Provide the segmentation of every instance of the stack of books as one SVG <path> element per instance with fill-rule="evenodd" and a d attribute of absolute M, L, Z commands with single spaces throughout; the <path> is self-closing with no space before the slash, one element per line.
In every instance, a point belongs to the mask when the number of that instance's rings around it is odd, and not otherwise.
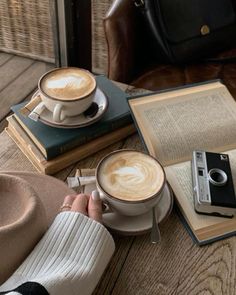
<path fill-rule="evenodd" d="M 87 127 L 72 129 L 64 129 L 49 126 L 39 121 L 35 122 L 26 116 L 22 115 L 21 111 L 28 102 L 23 102 L 12 107 L 13 114 L 7 118 L 8 124 L 6 131 L 36 168 L 40 172 L 46 174 L 53 174 L 70 165 L 132 134 L 136 130 L 134 126 L 127 102 L 127 97 L 125 93 L 107 78 L 104 76 L 96 76 L 97 84 L 108 98 L 109 104 L 107 111 L 101 120 Z"/>

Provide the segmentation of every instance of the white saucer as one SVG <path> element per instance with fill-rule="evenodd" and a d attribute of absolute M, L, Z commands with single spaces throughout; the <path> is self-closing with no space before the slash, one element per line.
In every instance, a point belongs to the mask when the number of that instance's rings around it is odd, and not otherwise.
<path fill-rule="evenodd" d="M 38 119 L 43 123 L 50 126 L 60 128 L 79 128 L 91 125 L 101 119 L 101 118 L 105 113 L 108 107 L 108 99 L 107 97 L 102 90 L 98 87 L 97 88 L 93 102 L 97 103 L 98 107 L 98 111 L 95 116 L 91 117 L 87 117 L 83 114 L 71 117 L 66 117 L 62 122 L 58 123 L 54 121 L 53 122 L 52 112 L 45 108 L 41 114 L 40 115 Z M 32 99 L 37 96 L 40 96 L 38 89 L 34 95 L 33 95 Z"/>
<path fill-rule="evenodd" d="M 115 233 L 122 235 L 130 236 L 135 235 L 140 235 L 146 233 L 150 231 L 152 226 L 152 211 L 138 216 L 122 216 L 114 212 L 108 213 L 103 214 L 103 224 L 110 230 Z M 173 206 L 173 194 L 172 190 L 167 183 L 164 189 L 164 193 L 160 200 L 156 206 L 156 216 L 158 224 L 162 222 L 167 218 L 171 211 Z M 88 193 L 95 189 L 95 186 L 88 185 L 88 189 L 85 189 L 85 193 Z"/>

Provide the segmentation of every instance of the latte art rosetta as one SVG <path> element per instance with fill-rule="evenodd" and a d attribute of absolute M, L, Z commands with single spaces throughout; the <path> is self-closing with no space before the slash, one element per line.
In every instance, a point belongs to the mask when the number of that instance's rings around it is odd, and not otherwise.
<path fill-rule="evenodd" d="M 75 96 L 77 90 L 82 88 L 86 87 L 87 83 L 87 82 L 84 78 L 80 77 L 76 77 L 72 75 L 70 77 L 69 74 L 67 77 L 63 77 L 49 80 L 46 84 L 48 91 L 54 92 L 55 95 L 58 96 L 63 92 L 70 94 L 71 96 Z M 75 91 L 75 95 L 74 93 Z"/>
<path fill-rule="evenodd" d="M 44 92 L 51 97 L 59 99 L 68 100 L 78 99 L 79 97 L 83 97 L 87 95 L 93 91 L 96 85 L 95 79 L 91 74 L 86 71 L 78 69 L 59 69 L 48 74 L 42 81 L 41 86 Z"/>
<path fill-rule="evenodd" d="M 99 176 L 99 182 L 104 190 L 110 195 L 120 199 L 125 200 L 133 201 L 142 200 L 150 197 L 158 193 L 162 186 L 164 181 L 164 174 L 162 169 L 158 162 L 152 158 L 147 155 L 137 152 L 131 152 L 127 151 L 120 153 L 114 154 L 103 163 L 100 169 Z"/>

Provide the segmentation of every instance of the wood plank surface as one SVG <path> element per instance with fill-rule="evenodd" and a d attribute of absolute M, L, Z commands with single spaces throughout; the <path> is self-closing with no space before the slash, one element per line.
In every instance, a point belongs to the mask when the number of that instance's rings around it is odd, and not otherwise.
<path fill-rule="evenodd" d="M 160 225 L 162 237 L 162 243 L 154 245 L 150 243 L 150 235 L 147 234 L 135 237 L 124 237 L 114 236 L 116 244 L 116 251 L 110 263 L 93 294 L 94 295 L 110 294 L 114 295 L 133 294 L 156 294 L 160 295 L 173 294 L 189 295 L 202 294 L 215 294 L 219 295 L 230 294 L 235 294 L 236 284 L 236 264 L 236 237 L 232 237 L 209 245 L 200 247 L 194 244 L 191 238 L 175 212 L 174 210 L 166 221 Z M 0 170 L 35 171 L 35 169 L 25 157 L 4 131 L 0 136 Z M 120 148 L 131 148 L 142 150 L 142 146 L 137 135 L 133 135 L 126 140 L 109 147 L 67 168 L 55 175 L 58 178 L 65 181 L 68 175 L 74 175 L 76 168 L 94 168 L 102 157 L 112 150 Z"/>
<path fill-rule="evenodd" d="M 53 67 L 53 65 L 42 62 L 35 61 L 31 59 L 26 58 L 7 54 L 3 53 L 0 53 L 0 112 L 0 122 L 8 115 L 10 111 L 10 107 L 15 104 L 20 102 L 29 96 L 37 87 L 38 81 L 41 76 L 47 71 Z M 2 123 L 0 126 L 1 129 L 6 123 Z"/>
<path fill-rule="evenodd" d="M 42 74 L 47 71 L 47 64 L 46 64 L 42 62 L 35 62 L 30 65 L 27 69 L 18 76 L 17 76 L 15 80 L 5 86 L 0 92 L 0 102 L 1 106 L 0 113 L 0 119 L 2 119 L 9 111 L 10 110 L 9 105 L 11 106 L 12 105 L 18 103 L 23 100 L 26 96 L 36 88 L 39 79 Z"/>
<path fill-rule="evenodd" d="M 1 66 L 8 61 L 14 57 L 15 56 L 7 53 L 0 52 L 0 66 Z"/>
<path fill-rule="evenodd" d="M 219 295 L 230 294 L 235 294 L 236 286 L 236 279 L 235 274 L 236 264 L 235 266 L 236 258 L 236 237 L 232 237 L 215 243 L 209 246 L 199 247 L 195 245 L 189 250 L 183 262 L 183 268 L 180 273 L 178 286 L 175 294 L 191 294 L 195 295 L 200 294 L 215 294 Z"/>
<path fill-rule="evenodd" d="M 150 234 L 133 237 L 125 237 L 114 235 L 116 246 L 116 250 L 93 295 L 148 295 L 230 295 L 236 294 L 236 236 L 216 242 L 210 245 L 199 247 L 192 240 L 187 231 L 181 222 L 174 209 L 168 219 L 160 224 L 162 240 L 160 244 L 150 244 Z M 36 172 L 34 167 L 4 131 L 0 135 L 0 171 L 27 171 Z M 95 168 L 102 157 L 114 150 L 122 148 L 127 148 L 139 150 L 144 150 L 137 134 L 126 139 L 114 144 L 77 163 L 70 166 L 56 174 L 54 176 L 64 181 L 70 176 L 74 175 L 77 168 Z M 0 112 L 3 117 L 9 110 L 10 104 L 18 102 L 24 99 L 25 90 L 20 88 L 27 87 L 28 91 L 33 91 L 31 76 L 37 82 L 37 73 L 42 72 L 45 68 L 43 64 L 34 63 L 22 73 L 20 82 L 16 77 L 13 84 L 16 89 L 14 91 L 9 88 L 11 100 L 3 99 L 4 110 L 2 113 L 2 101 L 0 101 L 1 106 Z M 133 93 L 134 89 L 121 84 L 120 87 Z M 0 127 L 4 125 L 4 119 L 1 123 Z M 7 58 L 5 55 L 5 62 L 8 63 Z M 16 92 L 21 95 L 14 95 Z M 1 63 L 1 53 L 0 55 L 0 65 Z M 27 70 L 30 77 L 26 74 Z"/>
<path fill-rule="evenodd" d="M 9 108 L 9 112 L 5 112 L 7 113 L 1 118 L 0 123 L 0 132 L 2 132 L 5 128 L 6 126 L 7 128 L 8 121 L 7 123 L 6 117 L 13 113 Z M 36 90 L 38 88 L 34 88 L 36 89 L 32 89 L 34 90 L 28 94 L 23 100 L 30 100 L 32 96 Z M 11 106 L 9 103 L 9 107 Z"/>
<path fill-rule="evenodd" d="M 10 84 L 28 68 L 34 63 L 34 61 L 30 59 L 16 56 L 13 56 L 13 58 L 8 60 L 7 62 L 2 65 L 1 64 L 0 73 L 0 92 Z"/>
<path fill-rule="evenodd" d="M 160 295 L 169 294 L 175 294 L 177 287 L 178 287 L 181 274 L 184 270 L 185 265 L 183 262 L 188 254 L 189 250 L 193 247 L 193 243 L 187 232 L 185 231 L 176 214 L 172 214 L 165 223 L 160 225 L 160 228 L 162 240 L 160 244 L 150 244 L 150 234 L 136 237 L 132 247 L 126 260 L 118 279 L 115 284 L 112 294 L 156 294 Z M 187 292 L 184 294 L 192 294 Z"/>

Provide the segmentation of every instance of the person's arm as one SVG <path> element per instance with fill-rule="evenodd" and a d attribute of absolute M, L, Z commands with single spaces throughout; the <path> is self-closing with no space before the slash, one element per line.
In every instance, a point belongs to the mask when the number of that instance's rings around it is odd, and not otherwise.
<path fill-rule="evenodd" d="M 75 198 L 70 196 L 66 198 L 64 209 L 70 209 L 69 211 L 58 214 L 53 223 L 44 236 L 24 262 L 16 271 L 0 288 L 0 295 L 4 291 L 8 291 L 6 294 L 52 294 L 81 294 L 83 295 L 92 293 L 107 265 L 114 251 L 114 242 L 110 234 L 102 224 L 96 221 L 101 219 L 101 214 L 97 216 L 96 203 L 101 201 L 90 199 L 86 202 L 84 195 L 80 195 Z M 94 219 L 88 217 L 83 214 L 93 215 Z M 72 209 L 80 206 L 80 210 L 74 210 Z M 9 292 L 11 290 L 16 290 L 13 292 Z M 27 292 L 31 289 L 31 293 Z"/>

